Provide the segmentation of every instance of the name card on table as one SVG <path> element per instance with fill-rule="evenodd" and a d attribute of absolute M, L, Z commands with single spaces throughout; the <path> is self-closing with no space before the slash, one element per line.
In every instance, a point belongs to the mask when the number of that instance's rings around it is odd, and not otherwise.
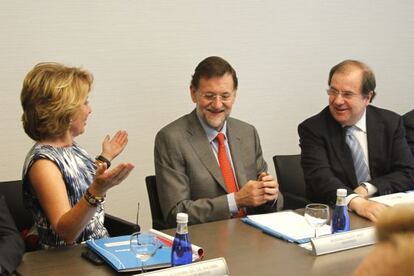
<path fill-rule="evenodd" d="M 212 260 L 201 261 L 194 263 L 186 265 L 178 266 L 145 273 L 142 275 L 161 276 L 197 276 L 201 275 L 206 276 L 216 276 L 229 275 L 229 272 L 227 264 L 224 258 L 210 259 Z"/>
<path fill-rule="evenodd" d="M 315 255 L 321 255 L 335 252 L 350 249 L 374 244 L 376 241 L 375 227 L 368 227 L 334 234 L 311 239 L 312 250 Z"/>

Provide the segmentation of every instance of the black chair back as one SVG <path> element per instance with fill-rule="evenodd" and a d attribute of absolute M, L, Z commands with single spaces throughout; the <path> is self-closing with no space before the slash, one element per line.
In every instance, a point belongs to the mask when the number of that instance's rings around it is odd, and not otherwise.
<path fill-rule="evenodd" d="M 275 155 L 273 159 L 278 180 L 279 184 L 279 188 L 284 198 L 284 209 L 295 209 L 304 208 L 310 201 L 306 197 L 306 188 L 303 171 L 301 165 L 301 159 L 300 155 Z"/>
<path fill-rule="evenodd" d="M 16 180 L 14 181 L 8 181 L 0 182 L 0 194 L 4 195 L 6 200 L 7 205 L 19 231 L 25 229 L 29 229 L 33 226 L 34 222 L 30 211 L 26 209 L 23 203 L 22 182 L 21 180 Z"/>
<path fill-rule="evenodd" d="M 164 220 L 159 201 L 158 193 L 156 183 L 156 179 L 155 175 L 150 175 L 152 176 L 147 176 L 145 179 L 147 191 L 149 199 L 150 206 L 152 219 L 152 228 L 159 230 L 167 229 L 168 227 Z"/>
<path fill-rule="evenodd" d="M 110 236 L 114 236 L 129 235 L 135 232 L 141 231 L 140 230 L 140 226 L 135 223 L 132 223 L 121 218 L 105 213 L 105 218 L 104 225 L 108 232 Z"/>

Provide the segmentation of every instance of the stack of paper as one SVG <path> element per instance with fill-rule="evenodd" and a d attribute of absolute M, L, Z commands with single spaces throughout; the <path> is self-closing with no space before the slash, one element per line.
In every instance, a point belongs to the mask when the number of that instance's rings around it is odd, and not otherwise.
<path fill-rule="evenodd" d="M 388 206 L 393 206 L 397 204 L 405 204 L 409 203 L 413 204 L 414 202 L 414 193 L 405 193 L 402 192 L 398 193 L 391 194 L 375 197 L 369 198 L 370 200 L 378 202 Z"/>
<path fill-rule="evenodd" d="M 267 214 L 253 215 L 248 216 L 242 219 L 242 221 L 260 229 L 264 232 L 273 236 L 284 239 L 290 242 L 294 242 L 300 244 L 308 242 L 314 237 L 314 229 L 307 222 L 305 218 L 301 215 L 292 211 L 285 211 L 281 212 L 277 212 Z M 318 236 L 331 234 L 331 229 L 330 225 L 324 225 L 317 230 Z"/>

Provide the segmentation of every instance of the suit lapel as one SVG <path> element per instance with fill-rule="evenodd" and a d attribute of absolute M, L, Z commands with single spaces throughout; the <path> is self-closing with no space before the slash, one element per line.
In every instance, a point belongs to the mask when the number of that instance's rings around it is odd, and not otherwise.
<path fill-rule="evenodd" d="M 188 123 L 187 134 L 187 139 L 188 141 L 203 164 L 220 186 L 227 192 L 227 189 L 219 167 L 216 159 L 213 153 L 207 137 L 205 132 L 203 128 L 200 123 L 195 111 L 195 110 L 190 114 Z"/>
<path fill-rule="evenodd" d="M 243 161 L 243 153 L 241 152 L 242 144 L 241 135 L 237 132 L 237 128 L 233 126 L 231 119 L 227 119 L 227 133 L 228 141 L 230 148 L 234 168 L 238 186 L 240 189 L 247 181 Z"/>
<path fill-rule="evenodd" d="M 366 112 L 367 130 L 367 135 L 368 151 L 369 169 L 370 167 L 371 178 L 375 178 L 375 169 L 372 164 L 376 164 L 375 160 L 378 160 L 377 156 L 381 154 L 381 149 L 383 149 L 386 147 L 382 147 L 383 141 L 384 125 L 378 121 L 372 112 L 372 111 L 369 105 Z"/>

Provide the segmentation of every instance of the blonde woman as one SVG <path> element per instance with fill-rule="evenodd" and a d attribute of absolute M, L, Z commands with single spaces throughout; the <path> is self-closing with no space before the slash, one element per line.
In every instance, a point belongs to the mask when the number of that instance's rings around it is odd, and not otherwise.
<path fill-rule="evenodd" d="M 84 133 L 87 120 L 91 112 L 91 108 L 88 101 L 88 95 L 91 89 L 93 78 L 90 73 L 79 68 L 69 67 L 56 63 L 39 63 L 25 77 L 21 94 L 21 102 L 23 109 L 22 121 L 26 134 L 35 141 L 26 158 L 23 170 L 23 194 L 26 206 L 31 210 L 39 235 L 40 245 L 44 248 L 57 247 L 79 243 L 88 239 L 108 236 L 108 232 L 103 225 L 104 217 L 104 201 L 106 193 L 110 188 L 122 182 L 129 174 L 134 167 L 131 163 L 121 163 L 113 169 L 109 169 L 112 160 L 122 152 L 127 144 L 129 138 L 126 131 L 118 131 L 111 140 L 107 135 L 102 144 L 102 153 L 94 160 L 75 141 L 75 137 Z"/>

